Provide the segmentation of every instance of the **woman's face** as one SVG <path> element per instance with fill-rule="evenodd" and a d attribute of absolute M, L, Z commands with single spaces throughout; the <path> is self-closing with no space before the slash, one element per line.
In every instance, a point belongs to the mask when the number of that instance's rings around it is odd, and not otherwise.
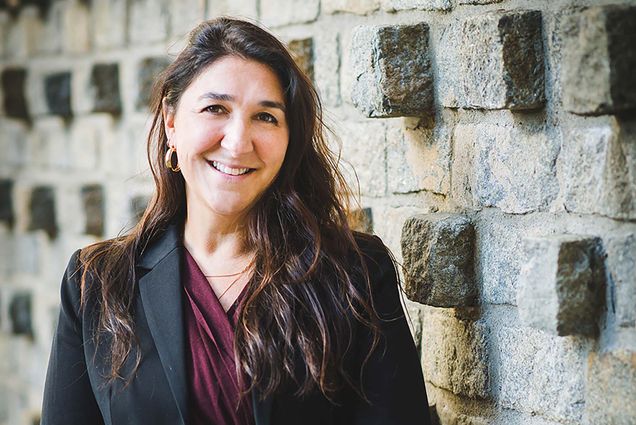
<path fill-rule="evenodd" d="M 183 93 L 176 108 L 164 107 L 164 122 L 169 145 L 176 148 L 178 160 L 186 185 L 187 212 L 205 213 L 209 212 L 231 218 L 239 217 L 248 212 L 258 198 L 270 185 L 282 166 L 288 144 L 289 133 L 285 115 L 285 105 L 282 87 L 275 73 L 267 66 L 261 63 L 232 56 L 226 56 L 214 62 L 201 72 Z"/>

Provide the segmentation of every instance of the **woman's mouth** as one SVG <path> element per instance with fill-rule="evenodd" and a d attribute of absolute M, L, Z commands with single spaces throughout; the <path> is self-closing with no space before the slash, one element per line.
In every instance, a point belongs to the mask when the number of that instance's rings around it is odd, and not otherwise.
<path fill-rule="evenodd" d="M 235 168 L 229 167 L 216 161 L 207 161 L 213 168 L 222 173 L 233 176 L 238 176 L 246 174 L 254 170 L 255 169 L 249 168 Z"/>

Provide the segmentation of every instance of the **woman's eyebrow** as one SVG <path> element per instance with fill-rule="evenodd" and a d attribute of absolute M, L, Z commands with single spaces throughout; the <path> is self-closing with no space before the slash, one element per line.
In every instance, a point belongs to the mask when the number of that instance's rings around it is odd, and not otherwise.
<path fill-rule="evenodd" d="M 235 100 L 234 96 L 228 94 L 224 94 L 212 92 L 206 92 L 199 97 L 198 100 L 202 100 L 206 99 L 210 100 L 225 101 L 231 102 Z M 283 103 L 276 101 L 268 100 L 264 100 L 259 102 L 260 106 L 279 109 L 283 112 L 287 112 Z"/>

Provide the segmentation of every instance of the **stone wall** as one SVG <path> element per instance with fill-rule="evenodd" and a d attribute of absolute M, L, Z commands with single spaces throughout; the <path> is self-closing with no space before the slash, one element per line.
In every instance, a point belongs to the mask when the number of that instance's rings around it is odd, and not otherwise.
<path fill-rule="evenodd" d="M 392 248 L 404 266 L 406 301 L 425 374 L 433 414 L 443 424 L 636 424 L 636 6 L 635 1 L 549 0 L 95 0 L 21 1 L 0 1 L 0 425 L 37 424 L 46 363 L 58 311 L 60 275 L 74 249 L 131 227 L 146 204 L 152 186 L 144 157 L 144 134 L 148 124 L 147 100 L 152 78 L 183 45 L 183 35 L 200 19 L 226 14 L 256 18 L 287 42 L 318 86 L 327 110 L 328 121 L 340 138 L 347 176 L 359 179 L 360 201 L 368 226 Z"/>

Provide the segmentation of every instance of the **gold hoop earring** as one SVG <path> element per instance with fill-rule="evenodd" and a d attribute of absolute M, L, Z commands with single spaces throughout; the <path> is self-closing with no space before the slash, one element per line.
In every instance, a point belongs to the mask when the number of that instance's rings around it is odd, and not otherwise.
<path fill-rule="evenodd" d="M 176 150 L 174 146 L 170 146 L 166 153 L 165 158 L 165 166 L 174 172 L 176 172 L 180 171 L 180 167 L 178 163 L 178 158 L 176 155 Z"/>

